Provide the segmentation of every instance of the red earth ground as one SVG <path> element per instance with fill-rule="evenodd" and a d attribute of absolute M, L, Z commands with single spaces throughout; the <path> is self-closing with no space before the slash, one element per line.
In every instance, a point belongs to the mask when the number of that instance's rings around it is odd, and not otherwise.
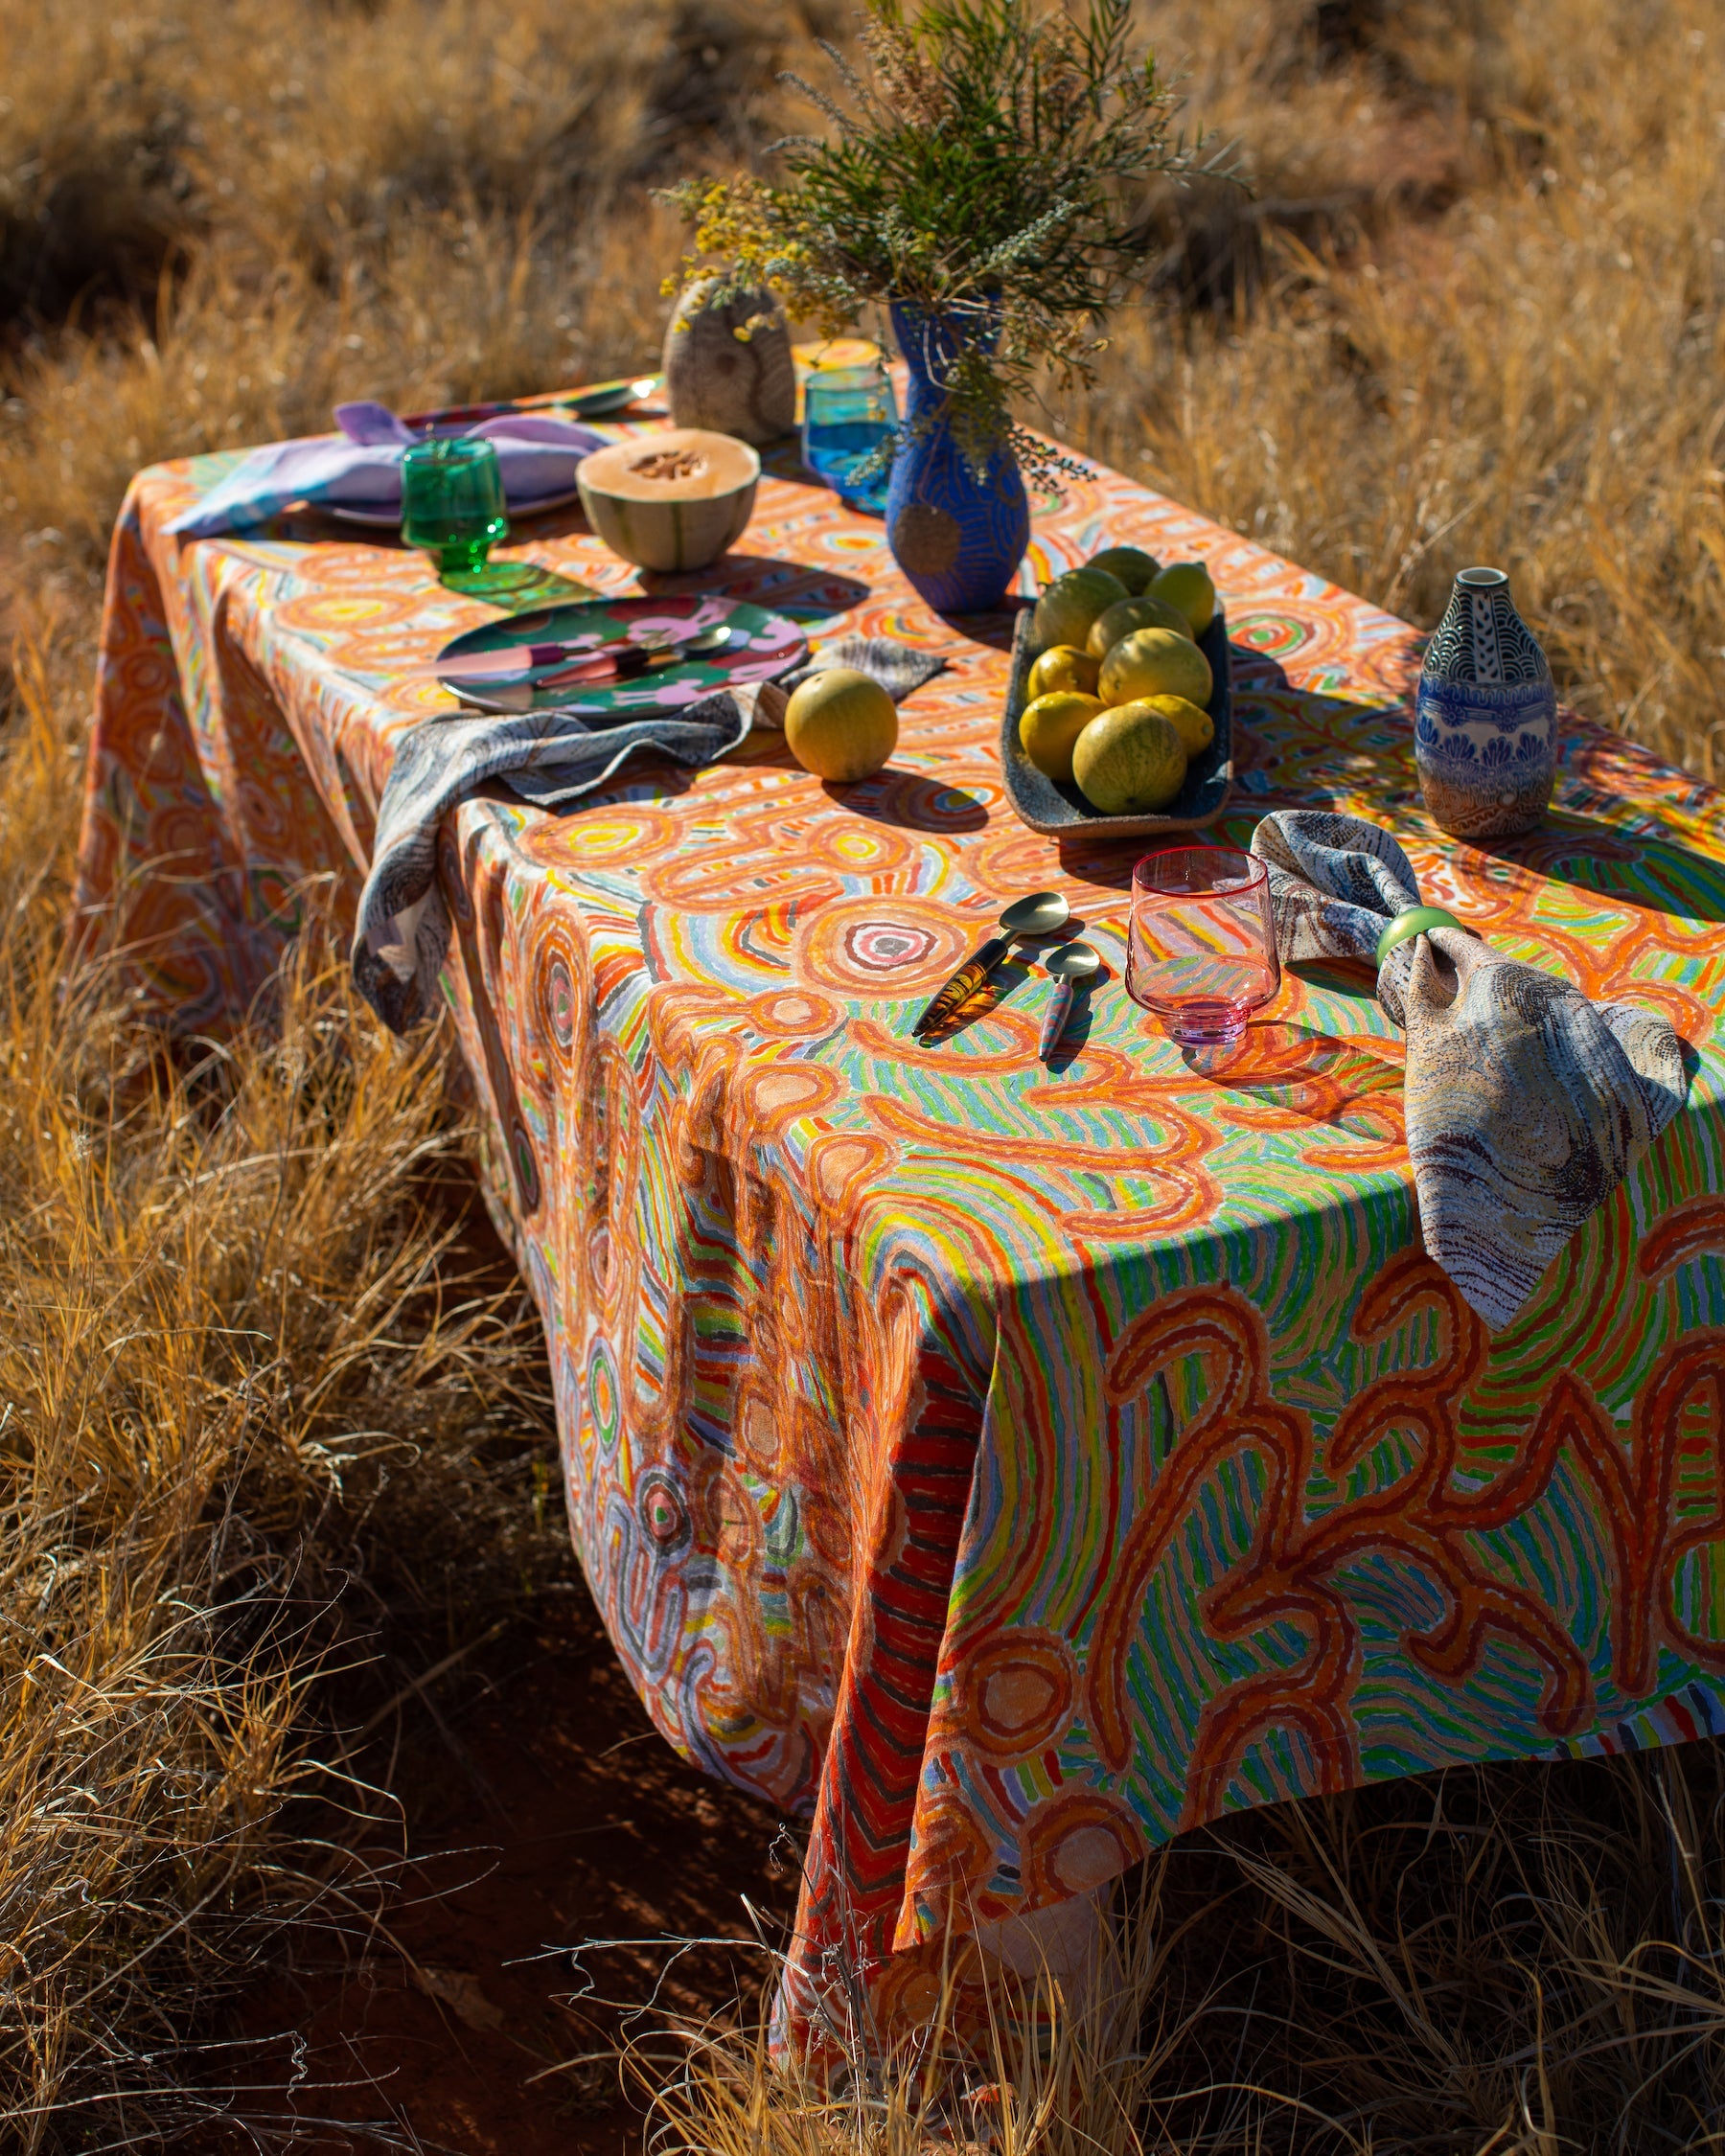
<path fill-rule="evenodd" d="M 246 2095 L 226 2099 L 235 2122 L 213 2137 L 221 2149 L 291 2142 L 313 2149 L 463 2151 L 463 2156 L 614 2156 L 642 2145 L 643 2100 L 622 2090 L 613 2051 L 626 2016 L 603 2001 L 648 2002 L 686 2014 L 757 2006 L 768 1970 L 741 1898 L 781 1920 L 794 1900 L 795 1855 L 772 1812 L 680 1761 L 646 1719 L 583 1588 L 572 1579 L 527 1618 L 409 1699 L 369 1768 L 408 1808 L 394 1852 L 370 1843 L 372 1861 L 407 1858 L 388 1887 L 331 1934 L 301 1930 L 281 1968 L 242 2001 L 233 2031 L 258 2047 Z M 589 1939 L 737 1938 L 737 1948 L 633 1946 L 586 1956 L 596 1999 L 572 1970 L 568 1949 Z M 650 2012 L 632 2024 L 642 2037 L 664 2025 Z"/>

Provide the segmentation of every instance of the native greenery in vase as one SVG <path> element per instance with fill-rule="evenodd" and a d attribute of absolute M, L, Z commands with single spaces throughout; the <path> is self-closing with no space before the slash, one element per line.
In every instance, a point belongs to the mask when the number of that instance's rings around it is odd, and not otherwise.
<path fill-rule="evenodd" d="M 911 583 L 939 610 L 968 613 L 1001 603 L 1028 540 L 1024 477 L 1057 481 L 1065 461 L 1013 418 L 1046 369 L 1059 385 L 1091 380 L 1108 313 L 1147 262 L 1144 188 L 1153 175 L 1222 171 L 1222 162 L 1170 132 L 1178 101 L 1131 40 L 1132 0 L 1090 0 L 1082 16 L 1037 9 L 1030 0 L 930 0 L 908 19 L 897 0 L 866 0 L 861 65 L 824 44 L 843 85 L 841 99 L 790 77 L 830 121 L 831 133 L 778 144 L 782 179 L 691 180 L 668 192 L 695 229 L 680 283 L 719 278 L 709 291 L 770 291 L 797 317 L 837 336 L 873 307 L 886 307 L 910 376 L 907 416 L 894 453 L 886 512 L 889 543 Z"/>

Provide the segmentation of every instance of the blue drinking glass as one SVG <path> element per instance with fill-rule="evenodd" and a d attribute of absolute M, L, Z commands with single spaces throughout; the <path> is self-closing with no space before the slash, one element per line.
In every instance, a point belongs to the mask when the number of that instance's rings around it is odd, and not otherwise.
<path fill-rule="evenodd" d="M 898 414 L 892 382 L 885 365 L 878 361 L 866 365 L 818 370 L 809 375 L 804 385 L 803 456 L 806 464 L 850 506 L 878 516 L 884 514 L 891 456 L 883 452 L 862 478 L 851 477 L 898 429 Z"/>

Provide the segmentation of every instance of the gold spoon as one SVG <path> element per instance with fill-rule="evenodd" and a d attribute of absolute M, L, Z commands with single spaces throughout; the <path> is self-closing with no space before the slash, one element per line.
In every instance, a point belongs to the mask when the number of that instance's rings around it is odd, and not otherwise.
<path fill-rule="evenodd" d="M 1000 932 L 986 940 L 972 956 L 939 990 L 915 1022 L 912 1033 L 917 1038 L 936 1029 L 979 989 L 1020 935 L 1046 934 L 1065 926 L 1071 912 L 1067 899 L 1058 892 L 1043 891 L 1027 895 L 1005 907 L 1000 917 Z"/>

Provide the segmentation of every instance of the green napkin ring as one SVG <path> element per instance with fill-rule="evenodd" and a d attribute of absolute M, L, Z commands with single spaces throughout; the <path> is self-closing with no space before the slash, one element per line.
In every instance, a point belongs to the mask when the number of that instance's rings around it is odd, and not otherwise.
<path fill-rule="evenodd" d="M 1386 927 L 1376 945 L 1376 963 L 1380 968 L 1392 951 L 1406 940 L 1438 928 L 1462 929 L 1462 924 L 1447 909 L 1419 905 L 1401 913 Z"/>

